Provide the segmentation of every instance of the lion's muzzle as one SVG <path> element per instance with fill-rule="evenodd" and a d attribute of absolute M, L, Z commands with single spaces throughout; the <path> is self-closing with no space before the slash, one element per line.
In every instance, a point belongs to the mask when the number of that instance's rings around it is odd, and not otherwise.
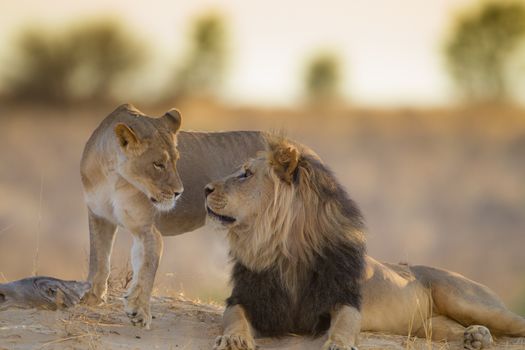
<path fill-rule="evenodd" d="M 206 209 L 208 217 L 209 217 L 225 225 L 233 224 L 237 220 L 231 216 L 223 215 L 219 211 L 225 208 L 227 203 L 225 199 L 221 194 L 216 191 L 216 187 L 212 184 L 206 185 L 204 190 L 206 199 Z"/>

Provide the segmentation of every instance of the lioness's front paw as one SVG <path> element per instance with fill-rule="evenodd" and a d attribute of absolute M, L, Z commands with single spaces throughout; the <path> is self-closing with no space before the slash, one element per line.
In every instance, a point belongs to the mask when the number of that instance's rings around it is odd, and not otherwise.
<path fill-rule="evenodd" d="M 213 350 L 255 350 L 256 346 L 253 339 L 240 335 L 233 334 L 235 335 L 223 335 L 216 338 L 215 343 Z"/>
<path fill-rule="evenodd" d="M 130 320 L 133 325 L 146 328 L 146 329 L 150 329 L 152 318 L 151 313 L 148 307 L 140 307 L 134 308 L 126 309 L 126 314 Z"/>
<path fill-rule="evenodd" d="M 152 318 L 149 304 L 145 303 L 139 303 L 133 300 L 126 300 L 125 304 L 125 311 L 132 324 L 135 326 L 143 327 L 147 329 L 150 329 Z"/>
<path fill-rule="evenodd" d="M 355 346 L 339 344 L 330 340 L 329 340 L 323 345 L 322 350 L 359 350 Z"/>
<path fill-rule="evenodd" d="M 488 348 L 492 345 L 493 341 L 491 334 L 488 328 L 478 325 L 472 325 L 465 330 L 464 335 L 464 348 L 470 350 L 476 350 Z"/>

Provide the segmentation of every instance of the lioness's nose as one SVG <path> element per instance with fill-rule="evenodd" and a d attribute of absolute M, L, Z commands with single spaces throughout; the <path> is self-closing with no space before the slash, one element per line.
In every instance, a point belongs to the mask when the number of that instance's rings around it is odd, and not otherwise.
<path fill-rule="evenodd" d="M 207 186 L 206 184 L 204 191 L 205 191 L 205 195 L 206 197 L 214 191 L 214 186 L 212 184 L 208 184 Z"/>

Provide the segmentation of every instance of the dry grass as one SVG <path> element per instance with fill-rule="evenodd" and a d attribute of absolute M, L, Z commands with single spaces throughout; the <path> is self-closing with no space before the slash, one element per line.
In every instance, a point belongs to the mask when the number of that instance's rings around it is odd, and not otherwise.
<path fill-rule="evenodd" d="M 42 174 L 40 184 L 38 211 L 37 225 L 35 233 L 35 251 L 34 255 L 33 262 L 32 276 L 38 276 L 38 267 L 40 251 L 40 239 L 41 233 L 42 211 L 43 192 L 44 188 L 44 178 Z"/>

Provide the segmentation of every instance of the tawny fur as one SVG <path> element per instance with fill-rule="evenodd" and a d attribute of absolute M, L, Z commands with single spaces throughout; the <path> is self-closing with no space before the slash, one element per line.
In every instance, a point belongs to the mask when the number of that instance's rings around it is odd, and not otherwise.
<path fill-rule="evenodd" d="M 89 281 L 94 285 L 85 298 L 86 302 L 94 304 L 103 302 L 107 289 L 107 281 L 110 270 L 110 257 L 117 227 L 124 227 L 134 235 L 132 262 L 134 273 L 131 287 L 126 296 L 126 310 L 133 324 L 148 327 L 151 321 L 149 300 L 162 250 L 162 236 L 176 235 L 196 229 L 204 224 L 205 218 L 203 188 L 211 179 L 222 177 L 264 148 L 264 138 L 261 132 L 234 132 L 214 133 L 178 131 L 181 121 L 180 113 L 173 109 L 160 118 L 149 117 L 132 106 L 126 104 L 119 107 L 103 120 L 91 136 L 85 147 L 81 163 L 81 176 L 89 216 L 90 252 Z"/>

